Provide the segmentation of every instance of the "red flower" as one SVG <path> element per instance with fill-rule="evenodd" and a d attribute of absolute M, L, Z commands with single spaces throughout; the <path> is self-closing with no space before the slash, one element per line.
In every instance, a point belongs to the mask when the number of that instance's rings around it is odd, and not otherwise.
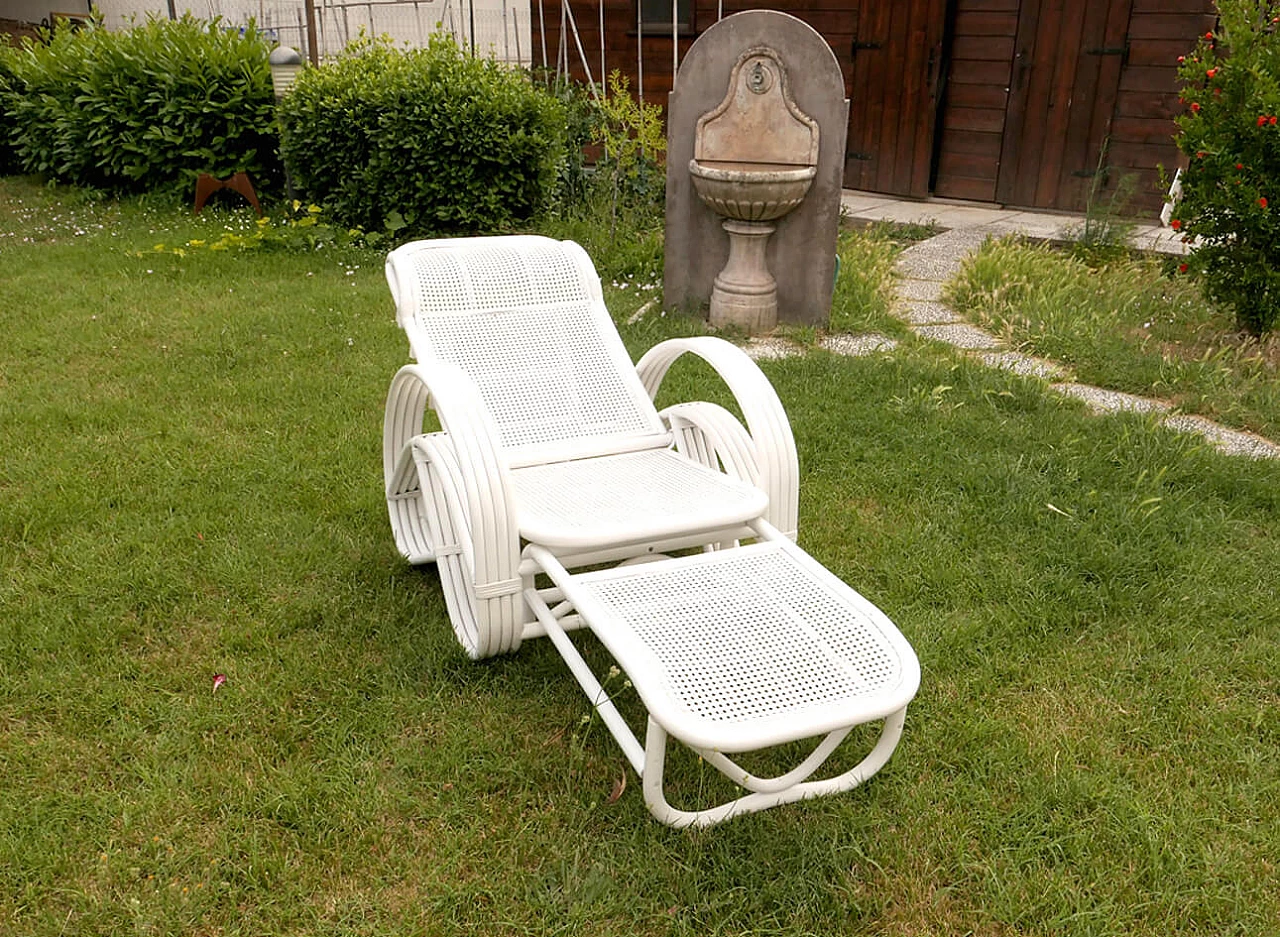
<path fill-rule="evenodd" d="M 1190 105 L 1190 109 L 1194 112 L 1198 112 L 1201 108 L 1199 103 L 1194 102 Z"/>
<path fill-rule="evenodd" d="M 1209 78 L 1213 78 L 1217 72 L 1217 68 L 1214 68 L 1207 70 L 1206 75 Z"/>
<path fill-rule="evenodd" d="M 1180 230 L 1182 222 L 1178 219 L 1173 219 L 1170 223 L 1170 227 L 1174 230 Z"/>
<path fill-rule="evenodd" d="M 1213 38 L 1213 33 L 1211 32 L 1207 32 L 1204 36 L 1205 39 L 1211 41 Z"/>
<path fill-rule="evenodd" d="M 1215 96 L 1220 96 L 1222 92 L 1222 88 L 1216 87 L 1212 90 Z"/>
<path fill-rule="evenodd" d="M 1203 159 L 1206 155 L 1205 151 L 1197 151 L 1196 158 Z"/>
<path fill-rule="evenodd" d="M 1184 56 L 1179 55 L 1177 60 L 1179 64 L 1181 64 L 1185 63 L 1185 56 Z"/>
<path fill-rule="evenodd" d="M 1268 200 L 1264 197 L 1260 197 L 1258 200 L 1258 204 L 1263 208 L 1267 208 L 1268 204 Z"/>
<path fill-rule="evenodd" d="M 1257 120 L 1257 126 L 1261 127 L 1265 125 L 1267 120 L 1266 116 L 1259 116 Z"/>
<path fill-rule="evenodd" d="M 1178 269 L 1180 273 L 1186 273 L 1188 269 L 1188 266 L 1185 262 L 1179 265 Z"/>
<path fill-rule="evenodd" d="M 1234 165 L 1237 170 L 1242 170 L 1244 167 L 1242 163 L 1238 163 Z"/>
<path fill-rule="evenodd" d="M 1268 123 L 1272 126 L 1276 126 L 1278 118 L 1276 116 L 1272 116 L 1268 118 Z"/>

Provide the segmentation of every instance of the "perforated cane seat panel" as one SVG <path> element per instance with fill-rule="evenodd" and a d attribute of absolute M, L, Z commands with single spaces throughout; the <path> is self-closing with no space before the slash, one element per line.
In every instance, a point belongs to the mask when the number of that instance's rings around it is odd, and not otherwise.
<path fill-rule="evenodd" d="M 665 448 L 520 468 L 511 472 L 522 538 L 554 549 L 630 543 L 695 532 L 727 528 L 761 516 L 769 504 L 765 493 L 749 484 L 709 469 Z"/>
<path fill-rule="evenodd" d="M 919 686 L 919 665 L 912 648 L 886 615 L 793 544 L 772 542 L 574 576 L 568 595 L 629 676 L 653 718 L 671 734 L 692 746 L 730 752 L 760 748 L 882 718 L 905 707 Z"/>
<path fill-rule="evenodd" d="M 413 242 L 392 252 L 387 261 L 400 322 L 408 334 L 415 357 L 426 367 L 436 358 L 459 366 L 476 384 L 513 465 L 553 458 L 567 442 L 597 454 L 620 450 L 619 441 L 666 433 L 604 306 L 598 280 L 588 258 L 579 246 L 535 236 Z"/>

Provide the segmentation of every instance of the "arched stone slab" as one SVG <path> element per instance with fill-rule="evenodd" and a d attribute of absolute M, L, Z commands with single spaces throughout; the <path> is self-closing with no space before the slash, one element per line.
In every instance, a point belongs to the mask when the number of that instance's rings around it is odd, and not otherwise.
<path fill-rule="evenodd" d="M 790 93 L 798 107 L 817 122 L 820 129 L 817 175 L 802 205 L 780 220 L 768 246 L 767 264 L 777 282 L 780 322 L 820 326 L 828 322 L 834 279 L 836 243 L 849 102 L 844 96 L 844 81 L 835 55 L 820 34 L 799 19 L 777 11 L 757 10 L 728 16 L 699 36 L 682 62 L 668 104 L 664 301 L 668 306 L 702 310 L 708 302 L 716 274 L 724 267 L 728 256 L 728 236 L 721 227 L 722 219 L 699 201 L 687 168 L 694 151 L 697 120 L 724 101 L 731 71 L 744 52 L 760 45 L 773 49 L 786 67 Z"/>

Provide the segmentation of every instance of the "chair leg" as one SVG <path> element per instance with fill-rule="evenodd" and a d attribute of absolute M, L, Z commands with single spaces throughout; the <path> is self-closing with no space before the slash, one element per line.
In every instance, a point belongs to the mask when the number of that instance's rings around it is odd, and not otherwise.
<path fill-rule="evenodd" d="M 642 784 L 646 805 L 655 818 L 665 824 L 676 827 L 707 827 L 737 816 L 804 799 L 851 790 L 870 778 L 883 767 L 896 747 L 902 735 L 906 707 L 886 717 L 877 743 L 864 759 L 848 771 L 828 779 L 795 783 L 780 790 L 751 793 L 723 804 L 703 810 L 687 811 L 672 807 L 666 800 L 664 786 L 665 760 L 668 733 L 653 719 L 649 718 L 645 749 L 645 762 Z M 817 763 L 810 766 L 811 757 L 799 768 L 782 777 L 794 775 L 802 769 L 815 770 L 829 753 L 829 749 Z M 728 778 L 738 784 L 738 779 L 726 773 Z M 814 755 L 826 748 L 825 741 Z M 841 737 L 849 730 L 840 730 Z"/>

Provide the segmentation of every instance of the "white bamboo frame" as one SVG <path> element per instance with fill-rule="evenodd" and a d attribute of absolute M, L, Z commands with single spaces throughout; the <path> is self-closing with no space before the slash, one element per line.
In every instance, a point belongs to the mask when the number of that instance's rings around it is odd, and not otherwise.
<path fill-rule="evenodd" d="M 610 696 L 565 632 L 585 625 L 608 630 L 612 624 L 606 620 L 584 622 L 583 616 L 572 614 L 575 589 L 572 575 L 551 552 L 532 544 L 525 549 L 526 561 L 548 576 L 555 585 L 550 589 L 525 589 L 525 600 L 553 643 L 641 781 L 646 807 L 659 822 L 675 827 L 709 827 L 734 817 L 809 798 L 844 792 L 863 784 L 886 764 L 902 737 L 907 704 L 886 713 L 872 711 L 826 732 L 811 753 L 792 769 L 774 778 L 760 778 L 740 766 L 724 752 L 672 735 L 652 710 L 648 716 L 645 742 L 643 746 L 617 709 Z M 666 744 L 674 736 L 746 793 L 724 803 L 697 810 L 679 809 L 668 802 L 665 791 Z M 882 719 L 881 731 L 873 747 L 855 766 L 833 777 L 810 781 L 855 726 Z M 790 539 L 763 520 L 752 523 L 752 535 L 765 542 Z M 752 751 L 797 739 L 776 733 L 757 736 Z M 913 697 L 919 678 L 918 664 L 911 658 L 904 682 L 907 698 Z"/>
<path fill-rule="evenodd" d="M 732 464 L 754 465 L 754 471 L 742 476 L 757 483 L 769 496 L 771 504 L 765 518 L 794 541 L 798 532 L 798 459 L 793 434 L 778 396 L 761 370 L 741 349 L 716 337 L 703 336 L 669 340 L 654 347 L 635 366 L 646 389 L 654 398 L 670 366 L 683 354 L 692 354 L 703 359 L 716 371 L 732 392 L 746 420 L 746 433 L 752 444 L 748 447 L 742 436 L 727 428 L 732 416 L 723 411 L 718 415 L 706 407 L 679 409 L 675 414 L 680 420 L 686 448 L 693 448 L 687 435 L 696 428 L 708 446 L 713 439 L 720 442 Z"/>
<path fill-rule="evenodd" d="M 675 723 L 651 708 L 644 745 L 628 727 L 566 633 L 585 626 L 608 628 L 608 621 L 593 621 L 574 599 L 573 570 L 603 564 L 637 562 L 681 550 L 730 548 L 745 540 L 795 541 L 797 533 L 799 469 L 794 438 L 778 395 L 754 361 L 729 342 L 706 336 L 663 341 L 635 364 L 636 397 L 654 400 L 671 366 L 686 353 L 702 359 L 724 380 L 744 418 L 742 422 L 725 408 L 706 402 L 677 403 L 656 414 L 667 434 L 617 437 L 612 443 L 619 454 L 668 444 L 691 461 L 747 483 L 767 494 L 767 506 L 760 517 L 722 516 L 693 530 L 661 515 L 607 541 L 565 539 L 556 545 L 522 542 L 513 473 L 524 465 L 606 455 L 573 439 L 536 453 L 537 462 L 513 461 L 474 381 L 460 367 L 429 356 L 398 371 L 390 385 L 384 419 L 383 470 L 389 516 L 397 547 L 411 563 L 436 563 L 453 628 L 466 653 L 473 659 L 514 652 L 525 638 L 549 636 L 642 780 L 646 806 L 660 821 L 676 826 L 707 826 L 734 816 L 809 797 L 853 788 L 880 769 L 899 741 L 905 709 L 873 713 L 861 720 L 885 719 L 880 741 L 856 767 L 828 780 L 809 780 L 850 731 L 850 725 L 818 725 L 827 736 L 800 765 L 776 778 L 755 778 L 720 750 L 671 729 Z M 691 812 L 670 806 L 664 792 L 665 751 L 671 734 L 748 792 L 727 803 Z M 401 247 L 388 262 L 388 281 L 397 300 L 397 316 L 418 355 L 430 348 L 414 340 L 413 289 L 394 267 L 413 252 Z M 563 249 L 572 254 L 607 327 L 612 328 L 591 262 L 578 245 L 563 241 Z M 741 749 L 766 747 L 788 739 L 752 735 Z M 440 431 L 423 432 L 428 409 L 439 417 Z M 549 576 L 552 587 L 535 588 L 538 574 Z M 621 351 L 617 367 L 631 367 Z M 814 574 L 830 576 L 806 559 Z"/>

